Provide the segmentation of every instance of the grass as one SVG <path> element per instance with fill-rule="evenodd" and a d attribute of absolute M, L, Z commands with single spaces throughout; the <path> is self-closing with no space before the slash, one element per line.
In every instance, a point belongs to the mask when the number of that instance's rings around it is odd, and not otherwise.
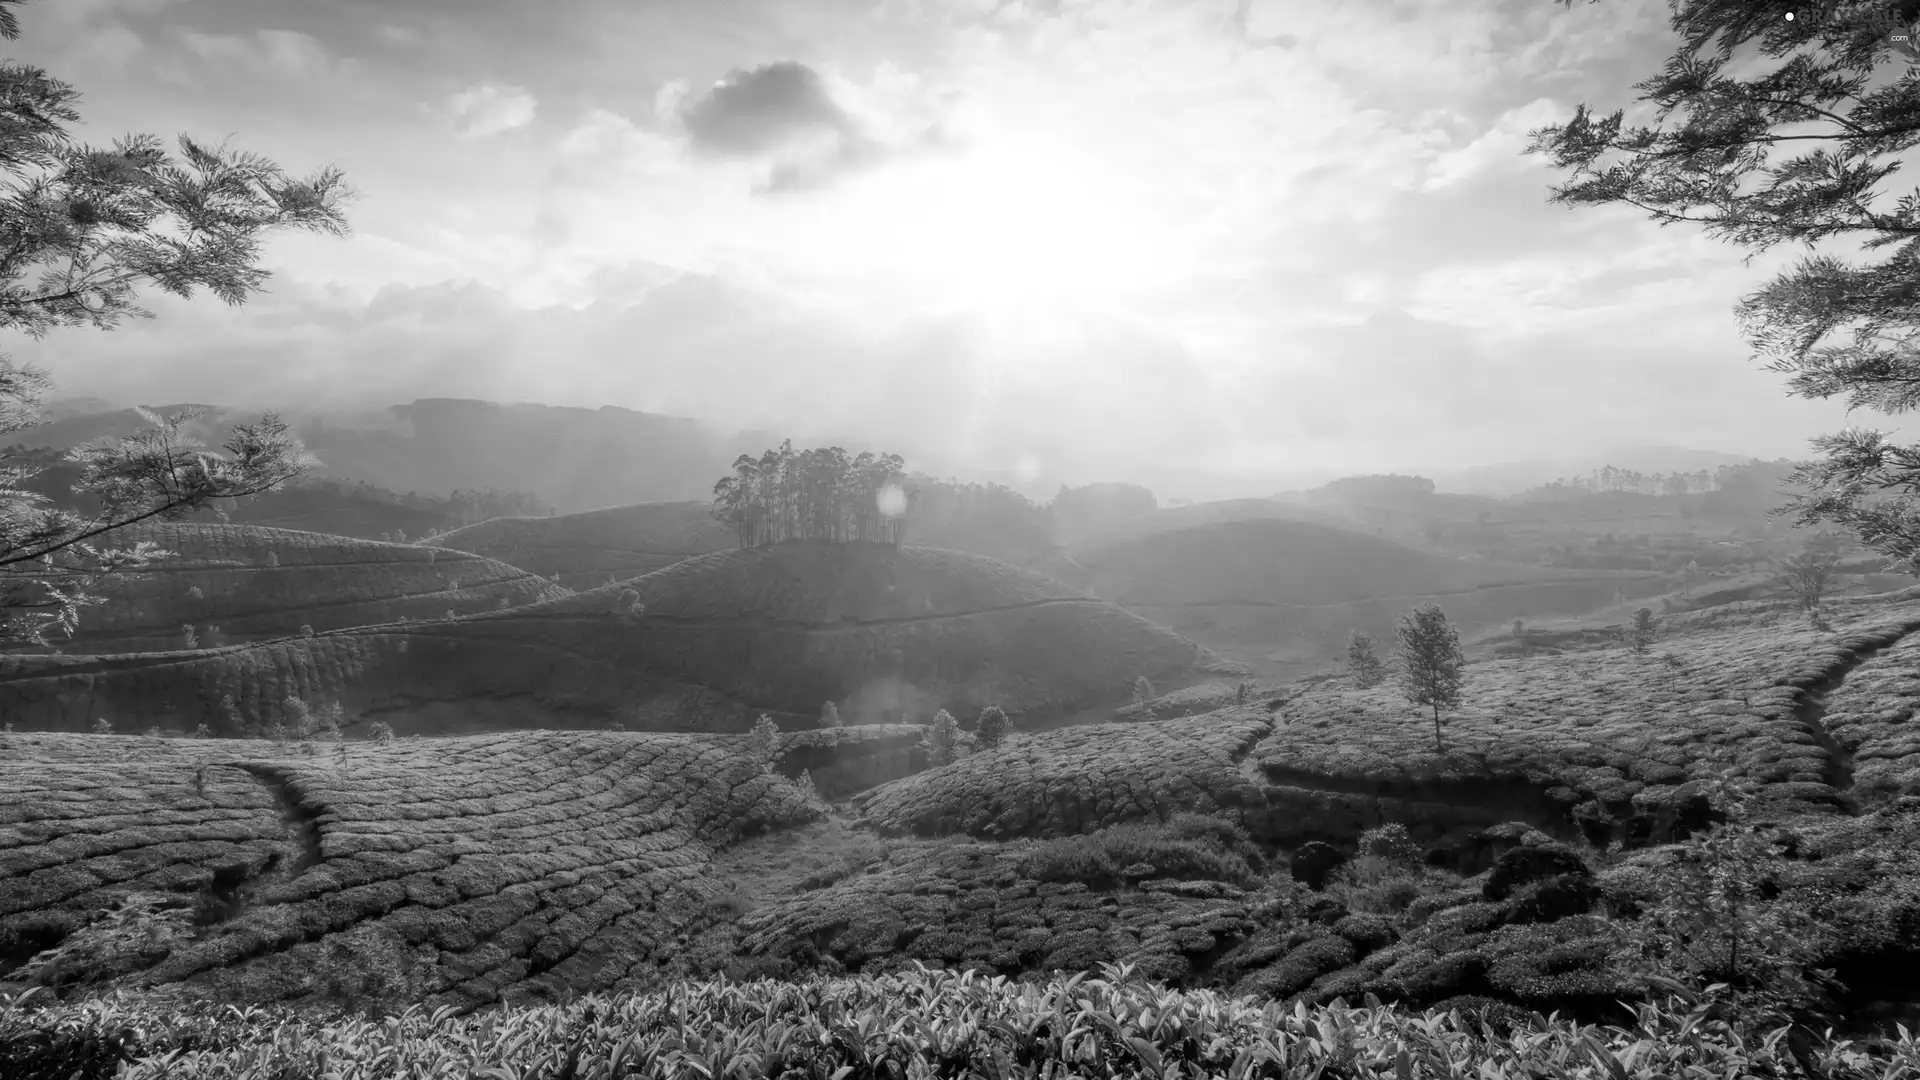
<path fill-rule="evenodd" d="M 504 711 L 515 726 L 570 726 L 618 718 L 630 728 L 739 731 L 770 710 L 789 728 L 812 725 L 824 700 L 838 700 L 852 721 L 895 721 L 909 707 L 922 719 L 941 706 L 966 715 L 994 702 L 1024 721 L 1121 699 L 1137 675 L 1177 680 L 1221 663 L 1193 643 L 1120 608 L 1074 594 L 1039 575 L 974 555 L 873 545 L 799 545 L 698 557 L 627 583 L 456 621 L 377 626 L 199 654 L 142 654 L 104 658 L 0 657 L 0 703 L 21 727 L 82 731 L 103 713 L 117 724 L 127 715 L 189 731 L 202 722 L 218 724 L 217 702 L 230 693 L 248 714 L 270 723 L 286 695 L 337 697 L 357 713 L 386 720 L 402 731 L 419 722 L 458 723 L 463 712 Z M 627 592 L 641 596 L 646 614 L 628 615 Z"/>
<path fill-rule="evenodd" d="M 620 581 L 663 568 L 688 557 L 726 550 L 736 546 L 732 533 L 712 518 L 708 501 L 649 502 L 648 503 L 546 517 L 499 518 L 459 528 L 424 542 L 428 546 L 473 552 L 570 585 L 590 587 L 604 583 L 609 575 Z"/>
<path fill-rule="evenodd" d="M 108 577 L 101 591 L 108 603 L 86 610 L 75 638 L 61 646 L 66 652 L 117 653 L 179 650 L 299 634 L 304 624 L 318 631 L 394 621 L 403 616 L 416 620 L 441 618 L 448 609 L 463 615 L 557 598 L 562 591 L 514 566 L 456 551 L 430 551 L 412 546 L 245 525 L 163 523 L 133 527 L 118 535 L 120 542 L 148 541 L 175 554 L 141 575 Z M 190 645 L 181 630 L 183 623 L 196 627 L 196 642 Z"/>

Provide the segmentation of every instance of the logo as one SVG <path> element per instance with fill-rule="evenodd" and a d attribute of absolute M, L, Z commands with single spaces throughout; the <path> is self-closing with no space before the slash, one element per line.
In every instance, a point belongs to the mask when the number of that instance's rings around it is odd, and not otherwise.
<path fill-rule="evenodd" d="M 1910 63 L 1920 63 L 1920 22 L 1916 22 L 1916 13 L 1906 9 L 1911 5 L 1900 3 L 1890 5 L 1871 19 L 1871 25 L 1878 29 L 1893 52 L 1904 58 Z"/>
<path fill-rule="evenodd" d="M 1909 63 L 1920 63 L 1920 25 L 1893 31 L 1889 36 L 1888 40 L 1896 52 L 1906 57 Z"/>

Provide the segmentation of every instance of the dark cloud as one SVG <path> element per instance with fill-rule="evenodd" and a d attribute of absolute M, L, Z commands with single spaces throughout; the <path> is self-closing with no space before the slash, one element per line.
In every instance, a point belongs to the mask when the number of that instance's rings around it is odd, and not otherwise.
<path fill-rule="evenodd" d="M 686 101 L 679 109 L 679 118 L 693 150 L 706 157 L 762 160 L 768 169 L 755 191 L 769 195 L 802 193 L 826 188 L 846 178 L 909 155 L 940 151 L 952 142 L 937 123 L 915 138 L 896 143 L 879 137 L 834 98 L 821 74 L 802 62 L 785 60 L 749 69 L 736 69 L 705 93 Z"/>
<path fill-rule="evenodd" d="M 854 120 L 832 97 L 819 73 L 801 62 L 785 60 L 746 70 L 736 69 L 706 93 L 687 102 L 680 111 L 681 121 L 696 150 L 720 156 L 755 157 L 779 153 L 803 138 L 825 134 L 844 140 L 862 137 Z"/>

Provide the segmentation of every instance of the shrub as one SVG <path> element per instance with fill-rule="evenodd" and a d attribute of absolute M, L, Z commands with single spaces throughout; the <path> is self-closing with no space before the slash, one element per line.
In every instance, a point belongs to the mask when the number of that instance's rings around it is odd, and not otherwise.
<path fill-rule="evenodd" d="M 1364 832 L 1359 839 L 1358 847 L 1360 855 L 1377 857 L 1390 863 L 1403 864 L 1418 864 L 1423 861 L 1425 852 L 1412 839 L 1405 826 L 1397 822 L 1391 822 Z"/>
<path fill-rule="evenodd" d="M 269 550 L 266 556 L 266 565 L 270 568 L 277 568 L 280 564 L 277 552 Z"/>
<path fill-rule="evenodd" d="M 762 714 L 754 724 L 748 735 L 748 751 L 752 759 L 761 765 L 763 771 L 771 771 L 778 746 L 779 727 L 768 714 Z"/>
<path fill-rule="evenodd" d="M 1533 882 L 1569 875 L 1591 878 L 1591 871 L 1575 851 L 1558 844 L 1543 844 L 1517 847 L 1502 853 L 1496 861 L 1482 889 L 1484 898 L 1491 901 L 1505 900 L 1519 887 Z"/>
<path fill-rule="evenodd" d="M 1000 746 L 1011 732 L 1011 722 L 1004 710 L 997 705 L 989 705 L 982 710 L 976 723 L 976 734 L 982 747 L 990 749 Z"/>
<path fill-rule="evenodd" d="M 1144 674 L 1136 677 L 1133 687 L 1133 699 L 1135 704 L 1142 705 L 1155 696 L 1153 686 Z"/>
<path fill-rule="evenodd" d="M 932 721 L 927 727 L 923 740 L 931 764 L 937 767 L 952 763 L 958 757 L 958 729 L 953 717 L 947 710 L 941 709 L 935 715 Z"/>
<path fill-rule="evenodd" d="M 1056 838 L 1038 845 L 1024 860 L 1026 875 L 1045 882 L 1078 882 L 1092 888 L 1111 888 L 1130 878 L 1221 881 L 1244 887 L 1253 887 L 1260 877 L 1245 855 L 1229 846 L 1245 840 L 1245 834 L 1228 821 L 1206 822 L 1203 815 L 1179 815 L 1167 822 L 1127 822 L 1084 835 Z M 1142 864 L 1149 868 L 1143 872 L 1133 869 Z"/>
<path fill-rule="evenodd" d="M 232 694 L 222 694 L 220 702 L 220 717 L 227 732 L 234 736 L 258 734 L 257 727 L 246 720 L 242 714 Z"/>
<path fill-rule="evenodd" d="M 188 591 L 188 596 L 191 600 L 200 601 L 204 599 L 204 593 L 202 589 L 199 585 L 192 585 Z"/>
<path fill-rule="evenodd" d="M 394 731 L 386 721 L 374 721 L 369 726 L 369 736 L 377 744 L 385 745 L 394 741 Z"/>
<path fill-rule="evenodd" d="M 162 738 L 162 730 L 156 725 L 150 725 L 144 733 L 147 738 Z"/>
<path fill-rule="evenodd" d="M 1335 896 L 1354 912 L 1387 915 L 1406 913 L 1422 895 L 1424 878 L 1416 866 L 1374 854 L 1363 854 L 1333 869 L 1328 879 Z"/>
<path fill-rule="evenodd" d="M 312 624 L 302 624 L 299 629 L 300 636 L 304 638 L 312 638 L 316 635 Z"/>
<path fill-rule="evenodd" d="M 107 735 L 112 733 L 112 725 L 103 717 L 97 719 L 91 727 L 92 734 L 100 735 Z"/>
<path fill-rule="evenodd" d="M 210 728 L 206 723 L 201 723 L 196 726 L 194 734 L 196 738 L 206 739 L 212 737 L 212 733 Z"/>
<path fill-rule="evenodd" d="M 711 1062 L 713 1075 L 957 1075 L 987 1072 L 978 1062 L 1016 1061 L 1009 1074 L 1137 1077 L 1179 1074 L 1185 1076 L 1609 1076 L 1621 1078 L 1820 1075 L 1835 1080 L 1906 1077 L 1920 1061 L 1920 1042 L 1906 1032 L 1864 1043 L 1819 1039 L 1801 1069 L 1785 1039 L 1737 1031 L 1718 1018 L 1676 1002 L 1642 1007 L 1632 1027 L 1594 1027 L 1513 1015 L 1510 1008 L 1448 994 L 1447 1009 L 1427 1015 L 1375 1003 L 1292 1008 L 1244 1000 L 1207 990 L 1169 990 L 1149 983 L 1130 964 L 1026 983 L 915 964 L 891 973 L 782 982 L 795 973 L 785 959 L 759 956 L 726 965 L 727 979 L 686 983 L 665 991 L 438 1016 L 417 1009 L 388 1019 L 299 1016 L 289 1010 L 229 1009 L 136 999 L 50 1003 L 44 1010 L 0 1006 L 0 1073 L 11 1076 L 121 1075 L 130 1080 L 190 1075 L 282 1077 L 373 1074 L 344 1066 L 378 1059 L 382 1076 L 446 1075 L 451 1057 L 490 1062 L 486 1075 L 555 1076 L 574 1072 L 554 1065 L 571 1057 L 593 1065 L 580 1075 L 672 1075 L 660 1062 Z M 1298 948 L 1296 979 L 1341 962 L 1340 938 L 1317 938 L 1329 944 Z M 120 1033 L 131 1034 L 139 1046 L 122 1050 Z M 1080 1025 L 1078 1043 L 1058 1018 Z M 1483 1025 L 1514 1036 L 1482 1037 Z"/>
<path fill-rule="evenodd" d="M 344 708 L 338 700 L 330 700 L 322 703 L 316 713 L 315 721 L 317 732 L 321 737 L 330 741 L 338 741 L 342 739 L 342 726 L 346 719 Z"/>
<path fill-rule="evenodd" d="M 186 648 L 190 650 L 198 648 L 199 642 L 198 636 L 193 625 L 189 623 L 181 625 L 181 633 Z"/>
<path fill-rule="evenodd" d="M 820 724 L 821 728 L 839 728 L 844 726 L 844 722 L 835 703 L 827 700 L 823 705 L 821 713 Z"/>

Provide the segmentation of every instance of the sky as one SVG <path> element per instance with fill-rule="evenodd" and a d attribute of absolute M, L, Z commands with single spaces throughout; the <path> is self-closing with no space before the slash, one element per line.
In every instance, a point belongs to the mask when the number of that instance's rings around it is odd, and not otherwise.
<path fill-rule="evenodd" d="M 1459 467 L 1655 442 L 1768 457 L 1807 457 L 1807 438 L 1847 424 L 1843 404 L 1787 399 L 1781 376 L 1748 358 L 1731 309 L 1798 254 L 1762 256 L 1616 208 L 1572 210 L 1547 203 L 1553 170 L 1522 153 L 1528 130 L 1568 119 L 1577 103 L 1624 108 L 1673 47 L 1665 0 L 1341 0 L 552 0 L 32 0 L 6 53 L 77 85 L 87 141 L 139 132 L 227 141 L 302 173 L 337 164 L 357 191 L 350 239 L 289 235 L 268 242 L 269 292 L 242 307 L 148 296 L 157 319 L 6 346 L 50 371 L 63 393 L 130 401 L 373 408 L 429 396 L 625 407 L 789 434 L 852 434 L 954 469 L 1088 482 L 1191 470 L 1261 482 L 1291 473 Z"/>

